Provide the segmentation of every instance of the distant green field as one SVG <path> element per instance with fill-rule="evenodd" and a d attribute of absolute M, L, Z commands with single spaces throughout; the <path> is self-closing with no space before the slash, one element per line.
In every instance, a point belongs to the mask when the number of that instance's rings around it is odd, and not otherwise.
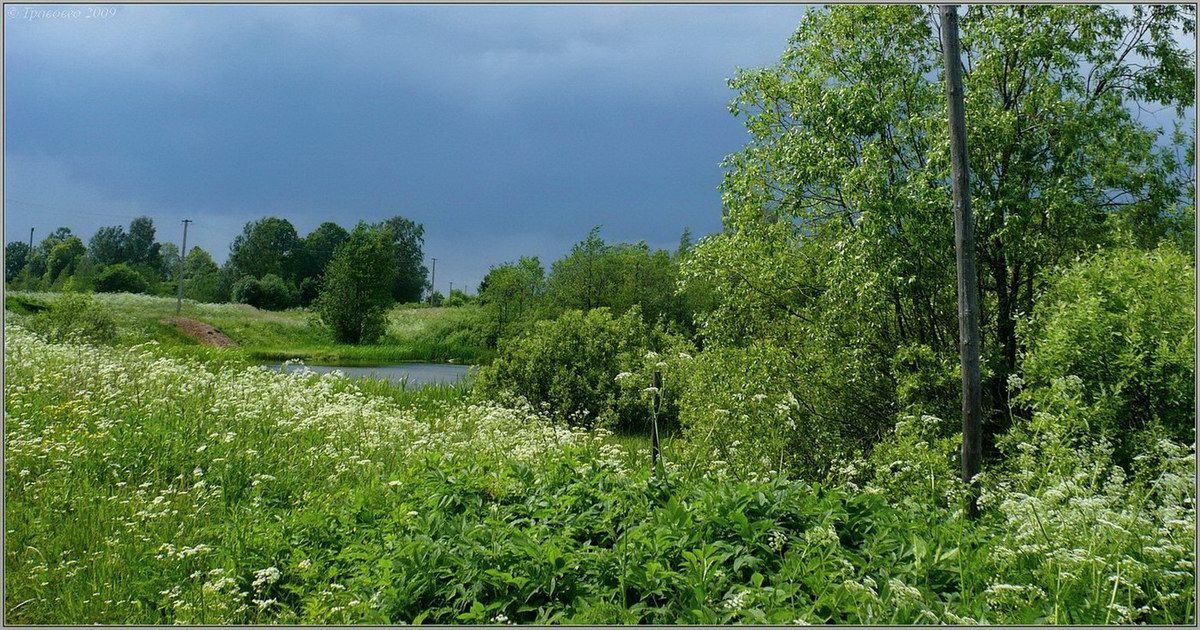
<path fill-rule="evenodd" d="M 185 301 L 180 316 L 208 324 L 235 341 L 238 348 L 211 348 L 192 338 L 167 320 L 175 316 L 175 298 L 128 294 L 96 294 L 96 299 L 114 315 L 122 332 L 122 341 L 130 344 L 154 340 L 178 353 L 241 357 L 250 360 L 277 361 L 300 359 L 314 363 L 346 365 L 409 361 L 474 363 L 489 362 L 492 352 L 469 341 L 464 331 L 472 314 L 471 307 L 453 308 L 406 308 L 397 306 L 389 313 L 387 331 L 379 343 L 359 346 L 335 343 L 327 331 L 313 321 L 314 315 L 309 309 L 294 309 L 280 312 L 266 311 L 242 304 L 207 304 Z M 6 296 L 6 310 L 19 315 L 32 313 L 55 301 L 59 294 L 47 292 L 10 292 Z"/>

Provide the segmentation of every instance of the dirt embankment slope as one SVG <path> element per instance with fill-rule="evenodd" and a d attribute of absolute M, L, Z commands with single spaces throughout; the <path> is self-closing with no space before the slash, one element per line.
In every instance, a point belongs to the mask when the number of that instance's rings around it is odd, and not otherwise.
<path fill-rule="evenodd" d="M 184 333 L 205 345 L 216 347 L 234 347 L 238 345 L 235 341 L 208 324 L 193 319 L 181 317 L 171 317 L 162 321 L 175 326 Z"/>

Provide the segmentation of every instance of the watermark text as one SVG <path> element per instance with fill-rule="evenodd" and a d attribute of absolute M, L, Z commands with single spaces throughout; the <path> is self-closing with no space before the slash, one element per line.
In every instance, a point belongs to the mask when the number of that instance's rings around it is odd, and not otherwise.
<path fill-rule="evenodd" d="M 42 20 L 69 20 L 102 19 L 115 17 L 118 11 L 118 7 L 104 6 L 96 7 L 62 8 L 30 7 L 11 7 L 5 12 L 9 19 L 18 19 L 27 21 Z"/>

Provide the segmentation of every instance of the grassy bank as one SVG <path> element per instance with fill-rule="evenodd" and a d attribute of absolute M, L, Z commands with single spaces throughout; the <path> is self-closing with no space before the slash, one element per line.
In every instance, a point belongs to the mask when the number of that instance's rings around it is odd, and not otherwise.
<path fill-rule="evenodd" d="M 728 476 L 713 462 L 670 461 L 662 479 L 650 480 L 644 460 L 604 433 L 565 429 L 532 410 L 475 402 L 451 388 L 402 389 L 330 376 L 288 374 L 161 355 L 155 347 L 109 348 L 48 343 L 12 325 L 6 327 L 5 545 L 6 619 L 14 623 L 575 623 L 1194 623 L 1194 452 L 1164 441 L 1158 471 L 1137 484 L 1095 454 L 1048 434 L 1023 446 L 1027 458 L 986 478 L 983 518 L 965 520 L 953 479 L 927 476 L 946 457 L 923 442 L 876 479 L 853 475 L 819 484 L 776 478 Z"/>
<path fill-rule="evenodd" d="M 469 324 L 471 309 L 425 308 L 419 309 L 396 307 L 389 314 L 387 331 L 379 343 L 359 346 L 336 343 L 324 328 L 314 323 L 312 313 L 304 308 L 279 312 L 265 311 L 243 304 L 205 304 L 185 301 L 180 315 L 212 326 L 239 344 L 235 349 L 209 348 L 168 321 L 175 316 L 176 303 L 173 298 L 126 294 L 96 294 L 95 299 L 117 319 L 123 343 L 133 344 L 154 340 L 185 355 L 238 357 L 248 361 L 283 361 L 297 358 L 314 364 L 347 365 L 413 361 L 476 364 L 490 361 L 492 352 L 471 342 L 469 336 L 461 333 Z M 8 292 L 6 308 L 14 313 L 27 314 L 43 308 L 57 299 L 58 293 Z"/>

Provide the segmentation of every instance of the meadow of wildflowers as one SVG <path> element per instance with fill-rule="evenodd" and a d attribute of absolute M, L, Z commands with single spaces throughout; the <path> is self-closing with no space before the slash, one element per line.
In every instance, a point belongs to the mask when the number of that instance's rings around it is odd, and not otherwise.
<path fill-rule="evenodd" d="M 1082 417 L 1042 414 L 1003 444 L 1009 463 L 984 475 L 983 516 L 975 522 L 962 517 L 960 488 L 947 468 L 954 442 L 926 437 L 936 418 L 906 418 L 892 443 L 865 461 L 847 461 L 822 483 L 803 482 L 762 471 L 746 479 L 701 461 L 671 461 L 658 479 L 604 432 L 570 428 L 532 408 L 425 390 L 384 394 L 335 375 L 288 373 L 165 355 L 153 342 L 125 348 L 51 342 L 12 323 L 5 327 L 5 620 L 11 623 L 825 623 L 1195 623 L 1195 449 L 1164 440 L 1129 472 L 1113 463 L 1110 446 L 1076 442 Z"/>

